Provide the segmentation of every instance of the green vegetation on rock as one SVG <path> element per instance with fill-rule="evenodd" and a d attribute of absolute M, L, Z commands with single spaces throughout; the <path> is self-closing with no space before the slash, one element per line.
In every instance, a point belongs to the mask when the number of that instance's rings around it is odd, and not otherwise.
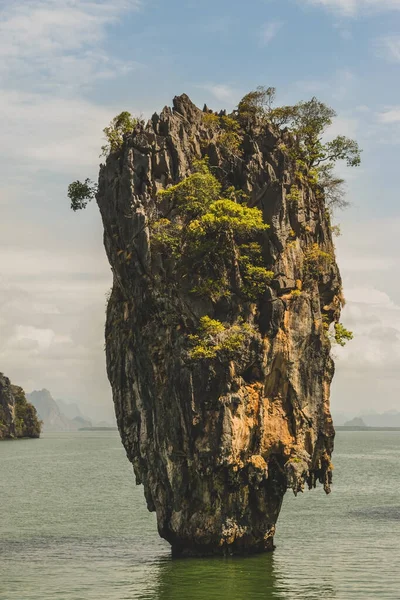
<path fill-rule="evenodd" d="M 343 324 L 339 322 L 334 323 L 333 330 L 330 325 L 330 321 L 326 313 L 323 317 L 323 326 L 326 336 L 332 344 L 336 344 L 344 347 L 348 341 L 352 341 L 354 337 L 354 333 L 345 328 Z"/>
<path fill-rule="evenodd" d="M 334 341 L 341 346 L 345 346 L 347 342 L 352 340 L 354 336 L 353 332 L 350 331 L 345 328 L 342 323 L 335 323 L 334 328 Z"/>
<path fill-rule="evenodd" d="M 341 208 L 347 204 L 344 198 L 345 191 L 343 186 L 344 180 L 334 175 L 335 162 L 343 159 L 349 167 L 358 167 L 361 162 L 361 151 L 356 141 L 344 136 L 340 135 L 329 141 L 325 141 L 325 135 L 336 114 L 334 110 L 314 97 L 308 101 L 303 101 L 291 106 L 274 107 L 276 92 L 275 88 L 260 87 L 245 96 L 240 102 L 235 113 L 236 117 L 243 127 L 247 128 L 257 121 L 261 123 L 269 124 L 279 132 L 283 127 L 286 132 L 285 142 L 281 144 L 281 149 L 287 153 L 294 162 L 295 168 L 295 175 L 299 183 L 307 183 L 315 188 L 317 192 L 325 198 L 328 209 Z"/>
<path fill-rule="evenodd" d="M 190 274 L 197 273 L 193 277 L 195 283 L 191 291 L 200 295 L 205 295 L 216 301 L 221 297 L 236 293 L 250 300 L 256 300 L 264 293 L 274 274 L 263 266 L 261 247 L 259 241 L 260 235 L 268 229 L 268 225 L 264 223 L 261 210 L 222 196 L 222 186 L 211 172 L 205 159 L 194 164 L 195 172 L 177 184 L 159 192 L 159 203 L 163 203 L 163 214 L 169 214 L 168 218 L 164 216 L 153 221 L 151 225 L 151 240 L 153 248 L 165 256 L 174 258 L 183 278 L 187 278 Z"/>
<path fill-rule="evenodd" d="M 106 144 L 102 146 L 102 156 L 107 156 L 112 152 L 114 152 L 121 148 L 125 135 L 132 132 L 138 122 L 138 119 L 134 117 L 128 111 L 124 111 L 114 117 L 108 126 L 103 129 L 106 140 Z"/>
<path fill-rule="evenodd" d="M 325 141 L 326 132 L 336 115 L 334 110 L 314 97 L 310 100 L 287 106 L 275 106 L 276 91 L 274 87 L 259 87 L 243 97 L 235 111 L 228 115 L 223 112 L 219 114 L 208 111 L 203 113 L 203 126 L 214 134 L 213 142 L 229 155 L 242 156 L 242 144 L 245 133 L 257 125 L 263 127 L 269 125 L 284 139 L 279 146 L 292 160 L 294 167 L 293 175 L 297 181 L 292 187 L 289 199 L 297 203 L 301 193 L 298 186 L 305 183 L 313 187 L 317 195 L 324 199 L 329 211 L 346 206 L 344 180 L 333 173 L 336 161 L 343 160 L 351 167 L 359 166 L 361 161 L 361 151 L 356 141 L 344 136 L 340 135 L 329 141 Z M 110 123 L 103 131 L 107 142 L 101 147 L 103 157 L 120 150 L 127 134 L 131 133 L 140 122 L 127 111 L 123 111 L 112 119 Z M 68 193 L 73 211 L 86 208 L 87 203 L 96 195 L 97 187 L 87 178 L 84 183 L 77 181 L 69 186 Z M 203 149 L 207 144 L 207 140 L 202 139 Z"/>
<path fill-rule="evenodd" d="M 102 155 L 106 157 L 111 153 L 116 151 L 121 148 L 125 135 L 132 132 L 139 120 L 135 118 L 128 111 L 124 111 L 113 118 L 109 125 L 102 130 L 106 139 L 106 143 L 101 147 Z M 95 197 L 98 190 L 97 184 L 86 178 L 84 182 L 77 180 L 69 184 L 67 194 L 70 201 L 71 208 L 74 212 L 78 210 L 85 209 L 88 203 Z"/>
<path fill-rule="evenodd" d="M 26 400 L 25 394 L 22 388 L 18 386 L 12 385 L 9 379 L 0 372 L 0 439 L 10 439 L 26 437 L 33 438 L 39 438 L 41 430 L 41 422 L 38 417 L 35 407 Z"/>
<path fill-rule="evenodd" d="M 88 178 L 83 182 L 78 180 L 71 183 L 68 187 L 68 191 L 67 195 L 70 200 L 71 204 L 71 208 L 74 212 L 82 209 L 86 208 L 88 202 L 92 200 L 95 196 L 97 192 L 97 185 Z"/>
<path fill-rule="evenodd" d="M 189 353 L 189 357 L 193 360 L 210 359 L 214 359 L 221 356 L 232 358 L 240 351 L 244 343 L 252 333 L 253 329 L 249 324 L 239 322 L 232 325 L 225 325 L 218 320 L 212 319 L 208 316 L 205 316 L 200 319 L 200 324 L 197 333 L 189 336 L 191 347 Z"/>
<path fill-rule="evenodd" d="M 158 255 L 172 265 L 188 293 L 210 300 L 214 305 L 222 299 L 234 298 L 249 303 L 258 303 L 276 275 L 267 268 L 265 258 L 265 232 L 269 226 L 264 222 L 261 208 L 248 206 L 245 191 L 222 185 L 221 173 L 216 177 L 209 166 L 207 157 L 193 162 L 192 173 L 177 183 L 159 191 L 156 200 L 156 210 L 148 219 L 153 257 Z M 326 134 L 336 114 L 334 110 L 316 98 L 293 105 L 275 106 L 276 90 L 272 87 L 260 87 L 245 95 L 231 114 L 222 111 L 218 114 L 205 108 L 201 115 L 198 137 L 202 156 L 206 154 L 208 146 L 212 143 L 220 158 L 230 165 L 246 161 L 245 150 L 247 140 L 266 133 L 275 138 L 276 147 L 286 158 L 289 185 L 285 189 L 290 212 L 294 212 L 307 201 L 310 192 L 321 202 L 332 233 L 339 233 L 339 227 L 330 225 L 332 211 L 347 204 L 344 194 L 343 180 L 334 174 L 336 161 L 345 161 L 350 168 L 360 166 L 361 151 L 356 141 L 341 135 L 327 141 Z M 320 245 L 315 242 L 315 231 L 304 220 L 298 227 L 297 233 L 291 230 L 289 244 L 294 248 L 301 247 L 304 253 L 303 270 L 305 289 L 323 280 L 331 270 L 334 260 L 334 251 L 329 240 Z M 106 140 L 101 153 L 105 157 L 121 150 L 126 138 L 142 122 L 124 110 L 103 130 Z M 83 183 L 79 181 L 71 183 L 68 190 L 72 211 L 83 209 L 98 192 L 96 184 L 87 178 Z M 340 344 L 351 338 L 346 334 L 347 330 L 335 329 L 335 341 Z M 192 354 L 215 353 L 215 347 L 199 349 L 200 340 Z M 129 262 L 132 256 L 130 248 L 120 248 L 117 252 Z M 292 292 L 293 297 L 300 296 L 302 291 L 298 289 Z"/>
<path fill-rule="evenodd" d="M 211 112 L 203 114 L 203 122 L 212 132 L 216 133 L 216 144 L 229 153 L 239 155 L 241 154 L 241 145 L 243 140 L 243 136 L 240 124 L 237 119 L 233 118 L 232 116 L 220 115 Z"/>
<path fill-rule="evenodd" d="M 323 275 L 332 263 L 334 259 L 332 254 L 321 249 L 318 244 L 314 243 L 305 253 L 304 258 L 304 271 L 306 279 L 318 280 L 321 275 Z"/>
<path fill-rule="evenodd" d="M 35 438 L 40 436 L 41 428 L 41 423 L 37 416 L 36 408 L 31 404 L 27 402 L 24 391 L 21 387 L 12 385 L 12 390 L 15 401 L 15 423 L 16 437 L 26 437 Z"/>

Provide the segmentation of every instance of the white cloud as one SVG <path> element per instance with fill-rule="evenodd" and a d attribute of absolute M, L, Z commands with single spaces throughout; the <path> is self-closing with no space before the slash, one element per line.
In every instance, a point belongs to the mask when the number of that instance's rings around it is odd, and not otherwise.
<path fill-rule="evenodd" d="M 271 22 L 264 24 L 261 30 L 260 37 L 260 42 L 263 46 L 267 45 L 275 38 L 279 31 L 283 26 L 283 22 L 279 21 L 271 21 Z"/>
<path fill-rule="evenodd" d="M 350 96 L 357 82 L 355 75 L 349 68 L 340 68 L 328 78 L 314 79 L 306 79 L 300 80 L 295 83 L 298 93 L 310 95 L 326 95 L 331 103 L 333 98 L 336 102 L 343 101 L 346 97 Z"/>
<path fill-rule="evenodd" d="M 111 4 L 96 0 L 17 0 L 4 8 L 0 13 L 0 72 L 4 78 L 8 77 L 23 84 L 27 78 L 32 82 L 43 84 L 46 80 L 53 86 L 61 81 L 75 83 L 85 77 L 87 82 L 94 78 L 109 76 L 115 68 L 116 72 L 123 67 L 120 61 L 114 61 L 99 50 L 101 42 L 105 39 L 107 26 L 114 24 L 128 11 L 137 10 L 141 4 L 135 0 L 115 0 Z"/>
<path fill-rule="evenodd" d="M 47 350 L 52 344 L 56 337 L 56 335 L 54 331 L 50 329 L 41 329 L 30 326 L 22 325 L 17 325 L 15 329 L 15 335 L 10 341 L 11 346 L 15 342 L 17 343 L 26 341 L 33 342 L 33 348 L 40 350 Z"/>
<path fill-rule="evenodd" d="M 346 294 L 348 303 L 344 312 L 343 317 L 348 327 L 354 331 L 355 339 L 344 348 L 338 351 L 339 358 L 343 368 L 350 369 L 357 368 L 363 370 L 373 369 L 375 374 L 381 369 L 396 369 L 400 359 L 400 305 L 396 305 L 386 293 L 372 287 L 348 288 Z M 368 372 L 364 375 L 368 377 Z"/>
<path fill-rule="evenodd" d="M 2 83 L 0 110 L 2 117 L 2 143 L 0 147 L 0 201 L 2 213 L 0 224 L 0 370 L 27 390 L 49 388 L 54 396 L 77 401 L 87 407 L 87 414 L 98 412 L 98 418 L 108 418 L 112 411 L 111 392 L 105 373 L 104 341 L 105 293 L 112 281 L 102 243 L 100 216 L 92 209 L 78 216 L 69 211 L 66 196 L 66 182 L 78 177 L 95 176 L 103 128 L 122 107 L 104 107 L 88 99 L 88 91 L 101 80 L 124 76 L 138 66 L 133 60 L 114 55 L 108 50 L 109 32 L 124 18 L 140 8 L 140 0 L 14 0 L 0 2 L 0 76 Z"/>
<path fill-rule="evenodd" d="M 83 262 L 78 249 L 75 254 L 60 247 L 56 256 L 50 248 L 47 253 L 40 251 L 32 258 L 32 251 L 9 250 L 5 257 L 1 253 L 0 312 L 5 318 L 0 320 L 0 370 L 8 375 L 14 383 L 23 386 L 27 391 L 48 387 L 55 396 L 77 401 L 86 408 L 87 413 L 96 417 L 110 419 L 112 414 L 111 391 L 105 373 L 104 341 L 105 293 L 110 285 L 110 272 L 99 242 L 97 263 L 86 254 Z M 87 280 L 85 271 L 88 266 L 96 276 Z M 10 269 L 3 269 L 9 263 Z"/>
<path fill-rule="evenodd" d="M 103 49 L 109 27 L 117 24 L 125 14 L 140 9 L 141 0 L 115 0 L 111 4 L 100 0 L 17 0 L 0 9 L 0 76 L 2 80 L 2 93 L 0 100 L 3 142 L 0 153 L 4 160 L 25 162 L 24 170 L 42 169 L 51 164 L 53 170 L 65 171 L 79 165 L 95 165 L 98 158 L 103 128 L 118 110 L 113 107 L 103 108 L 83 97 L 83 93 L 98 80 L 122 76 L 139 66 L 135 62 L 114 57 Z M 1 203 L 6 201 L 3 196 Z"/>
<path fill-rule="evenodd" d="M 197 86 L 207 91 L 213 95 L 218 101 L 230 104 L 234 104 L 236 102 L 238 94 L 231 86 L 224 84 L 206 84 Z"/>
<path fill-rule="evenodd" d="M 5 90 L 0 97 L 0 111 L 3 117 L 2 137 L 3 143 L 0 152 L 8 160 L 18 159 L 19 163 L 24 160 L 29 163 L 29 169 L 41 168 L 51 164 L 53 171 L 59 170 L 64 171 L 79 165 L 95 165 L 98 159 L 102 138 L 102 129 L 116 112 L 112 109 L 106 109 L 80 98 L 36 93 L 36 94 Z"/>
<path fill-rule="evenodd" d="M 376 43 L 377 50 L 379 55 L 388 60 L 396 63 L 400 62 L 400 35 L 390 35 L 379 38 Z"/>
<path fill-rule="evenodd" d="M 365 11 L 377 11 L 381 12 L 391 10 L 400 10 L 400 0 L 306 0 L 306 3 L 317 6 L 321 6 L 339 13 L 344 16 L 351 17 L 356 15 Z M 301 0 L 302 4 L 305 0 Z"/>
<path fill-rule="evenodd" d="M 344 135 L 348 137 L 353 138 L 357 137 L 357 135 L 359 128 L 359 120 L 353 117 L 340 115 L 340 116 L 334 118 L 332 125 L 327 129 L 326 134 L 327 138 L 333 138 L 339 135 Z"/>
<path fill-rule="evenodd" d="M 398 107 L 394 107 L 388 108 L 379 114 L 378 117 L 379 121 L 386 124 L 399 123 L 400 121 L 400 106 L 396 106 Z"/>
<path fill-rule="evenodd" d="M 398 388 L 398 365 L 400 361 L 400 284 L 394 274 L 400 270 L 400 220 L 395 218 L 364 221 L 357 218 L 343 225 L 343 237 L 338 239 L 338 261 L 344 281 L 344 292 L 347 302 L 342 315 L 342 321 L 346 327 L 354 332 L 354 339 L 343 348 L 335 347 L 334 352 L 337 359 L 337 370 L 333 387 L 333 405 L 336 410 L 358 410 L 372 408 L 383 410 L 400 407 L 396 387 Z M 382 395 L 382 381 L 389 382 L 389 378 L 393 382 L 385 384 L 385 393 Z"/>
<path fill-rule="evenodd" d="M 376 307 L 383 307 L 391 309 L 391 308 L 396 309 L 396 306 L 387 293 L 370 287 L 361 287 L 350 288 L 347 294 L 347 302 L 355 304 L 367 304 Z M 346 261 L 346 271 L 348 271 L 348 264 Z"/>

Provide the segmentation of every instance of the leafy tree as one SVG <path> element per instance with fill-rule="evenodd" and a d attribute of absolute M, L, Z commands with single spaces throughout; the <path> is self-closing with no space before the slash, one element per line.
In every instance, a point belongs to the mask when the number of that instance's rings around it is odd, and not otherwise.
<path fill-rule="evenodd" d="M 290 139 L 284 148 L 295 161 L 297 178 L 323 190 L 329 210 L 346 207 L 347 203 L 344 198 L 345 192 L 342 179 L 335 176 L 333 170 L 336 162 L 344 159 L 349 167 L 358 167 L 361 162 L 361 151 L 356 141 L 341 135 L 328 142 L 324 142 L 324 135 L 336 114 L 334 110 L 314 97 L 310 101 L 302 102 L 292 106 L 274 107 L 275 93 L 275 88 L 258 87 L 256 91 L 250 92 L 239 102 L 235 117 L 245 126 L 250 123 L 268 123 L 279 130 L 283 127 L 287 128 L 291 135 Z"/>
<path fill-rule="evenodd" d="M 321 249 L 317 243 L 315 243 L 310 247 L 308 248 L 304 255 L 304 275 L 306 279 L 314 280 L 318 280 L 329 268 L 333 261 L 333 255 Z"/>
<path fill-rule="evenodd" d="M 111 153 L 116 151 L 121 148 L 125 135 L 133 131 L 139 120 L 135 118 L 128 111 L 124 111 L 113 118 L 109 125 L 103 129 L 107 143 L 101 147 L 102 152 L 101 156 L 107 156 Z M 71 209 L 74 211 L 85 209 L 88 203 L 96 196 L 97 190 L 97 185 L 87 178 L 84 182 L 78 180 L 71 183 L 68 187 L 68 196 L 71 202 Z"/>
<path fill-rule="evenodd" d="M 114 117 L 108 126 L 104 128 L 103 132 L 105 135 L 107 143 L 101 147 L 102 152 L 102 156 L 108 156 L 111 152 L 115 152 L 122 146 L 124 135 L 133 131 L 139 120 L 135 118 L 128 111 L 124 111 L 115 117 Z"/>
<path fill-rule="evenodd" d="M 268 87 L 260 86 L 255 90 L 250 92 L 244 96 L 238 105 L 237 111 L 234 113 L 243 124 L 248 124 L 258 118 L 262 119 L 271 112 L 273 104 L 275 100 L 276 90 L 274 87 Z"/>
<path fill-rule="evenodd" d="M 325 314 L 322 319 L 323 321 L 323 326 L 326 336 L 332 344 L 337 344 L 343 347 L 345 346 L 347 342 L 353 340 L 354 336 L 353 332 L 352 332 L 345 328 L 343 324 L 339 322 L 334 323 L 333 330 L 330 326 L 330 321 L 329 316 Z"/>
<path fill-rule="evenodd" d="M 292 135 L 292 145 L 288 150 L 304 169 L 309 171 L 314 168 L 320 171 L 327 167 L 329 169 L 339 160 L 346 160 L 348 166 L 353 167 L 359 166 L 361 162 L 360 151 L 357 142 L 344 136 L 338 136 L 330 142 L 323 142 L 323 137 L 327 129 L 336 115 L 335 111 L 314 97 L 309 101 L 299 103 L 291 107 L 273 109 L 264 116 L 274 124 L 276 114 L 284 113 L 284 123 Z"/>
<path fill-rule="evenodd" d="M 231 116 L 214 114 L 216 113 L 203 113 L 203 122 L 206 127 L 214 133 L 213 141 L 223 150 L 230 155 L 241 155 L 241 146 L 243 139 L 240 123 L 236 119 Z M 203 149 L 207 148 L 209 141 L 208 139 L 200 141 Z"/>
<path fill-rule="evenodd" d="M 216 358 L 222 354 L 233 359 L 242 348 L 245 341 L 252 334 L 253 330 L 252 326 L 246 323 L 238 322 L 232 325 L 225 325 L 218 320 L 212 319 L 208 316 L 205 316 L 200 319 L 200 324 L 196 333 L 189 336 L 191 347 L 189 351 L 189 358 L 195 361 L 200 360 L 211 360 Z"/>
<path fill-rule="evenodd" d="M 345 180 L 334 174 L 334 164 L 330 163 L 330 164 L 321 165 L 318 170 L 319 177 L 318 178 L 318 183 L 322 190 L 329 213 L 332 213 L 335 208 L 343 209 L 349 206 L 349 203 L 346 199 L 346 195 Z"/>
<path fill-rule="evenodd" d="M 187 177 L 177 184 L 165 189 L 159 191 L 158 196 L 160 201 L 167 201 L 169 212 L 177 212 L 182 217 L 184 222 L 195 218 L 204 212 L 211 203 L 219 198 L 221 194 L 222 187 L 218 180 L 212 175 L 209 169 L 207 159 L 195 161 L 193 165 L 194 173 Z"/>
<path fill-rule="evenodd" d="M 192 291 L 215 299 L 233 292 L 242 294 L 249 299 L 257 299 L 265 290 L 274 275 L 263 266 L 260 244 L 256 238 L 269 227 L 263 221 L 262 212 L 257 208 L 250 208 L 246 204 L 237 202 L 230 189 L 231 198 L 223 198 L 221 185 L 210 171 L 206 160 L 196 162 L 195 172 L 177 184 L 159 193 L 159 200 L 163 202 L 163 216 L 151 224 L 151 237 L 153 246 L 166 255 L 174 257 L 185 278 L 190 270 L 197 281 Z"/>
<path fill-rule="evenodd" d="M 97 185 L 88 178 L 83 182 L 78 180 L 71 183 L 68 187 L 68 191 L 67 195 L 70 200 L 71 204 L 71 209 L 74 211 L 80 210 L 86 208 L 88 202 L 92 200 L 95 196 L 97 192 Z"/>
<path fill-rule="evenodd" d="M 347 342 L 347 341 L 351 341 L 354 337 L 354 333 L 350 331 L 345 328 L 342 323 L 335 323 L 334 328 L 334 341 L 341 346 L 345 346 Z"/>

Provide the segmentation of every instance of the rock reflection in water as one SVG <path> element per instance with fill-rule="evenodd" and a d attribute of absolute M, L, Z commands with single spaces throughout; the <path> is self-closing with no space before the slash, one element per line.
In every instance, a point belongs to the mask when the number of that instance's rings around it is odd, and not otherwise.
<path fill-rule="evenodd" d="M 153 566 L 156 583 L 152 581 L 146 591 L 139 596 L 139 600 L 261 600 L 293 600 L 297 598 L 312 600 L 322 598 L 333 599 L 337 597 L 334 586 L 325 581 L 318 585 L 314 582 L 309 582 L 305 579 L 291 578 L 290 573 L 291 567 L 289 563 L 285 572 L 279 570 L 273 554 L 265 554 L 247 558 L 217 559 L 191 559 L 185 560 L 161 559 L 158 564 Z"/>
<path fill-rule="evenodd" d="M 201 559 L 161 560 L 158 565 L 157 582 L 156 586 L 139 596 L 140 600 L 209 600 L 218 599 L 240 600 L 258 598 L 279 599 L 286 598 L 278 590 L 272 554 L 266 554 L 247 558 L 207 559 Z"/>

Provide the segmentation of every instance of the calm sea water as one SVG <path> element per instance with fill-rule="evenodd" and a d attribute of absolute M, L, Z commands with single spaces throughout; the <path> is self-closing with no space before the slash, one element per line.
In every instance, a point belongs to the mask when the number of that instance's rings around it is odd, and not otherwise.
<path fill-rule="evenodd" d="M 344 600 L 361 599 L 400 599 L 400 432 L 338 432 L 336 445 L 334 491 L 328 498 L 321 489 L 296 497 L 287 493 L 279 522 L 275 553 L 244 559 L 171 560 L 167 543 L 158 538 L 154 515 L 147 513 L 141 488 L 135 487 L 131 469 L 116 432 L 81 432 L 73 434 L 44 435 L 42 439 L 0 443 L 0 600 L 248 600 L 269 599 L 310 600 L 320 598 Z"/>

